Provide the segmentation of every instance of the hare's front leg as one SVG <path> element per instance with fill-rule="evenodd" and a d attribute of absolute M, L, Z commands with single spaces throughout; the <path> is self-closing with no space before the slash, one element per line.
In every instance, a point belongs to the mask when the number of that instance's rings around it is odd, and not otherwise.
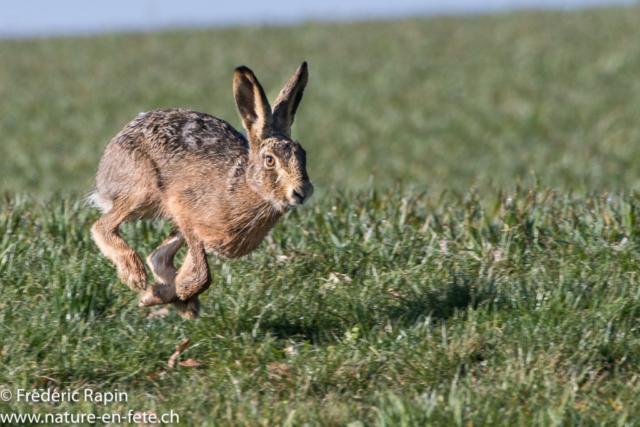
<path fill-rule="evenodd" d="M 181 246 L 184 244 L 185 240 L 180 230 L 174 229 L 170 235 L 163 241 L 161 245 L 157 248 L 148 256 L 146 260 L 154 276 L 159 283 L 174 285 L 177 271 L 174 265 L 174 258 Z"/>
<path fill-rule="evenodd" d="M 211 277 L 206 254 L 203 242 L 196 236 L 192 233 L 186 231 L 185 236 L 188 247 L 188 251 L 184 261 L 177 274 L 176 281 L 176 292 L 181 301 L 186 301 L 197 296 L 209 288 L 211 281 Z"/>
<path fill-rule="evenodd" d="M 184 318 L 191 319 L 195 318 L 199 315 L 200 309 L 200 302 L 198 297 L 194 296 L 185 301 L 181 301 L 176 292 L 176 276 L 178 271 L 175 267 L 173 262 L 176 254 L 185 241 L 183 234 L 178 230 L 174 230 L 166 240 L 147 258 L 147 262 L 151 269 L 157 281 L 152 287 L 140 297 L 139 307 L 150 306 L 173 303 L 175 308 Z M 189 259 L 189 253 L 186 258 Z"/>
<path fill-rule="evenodd" d="M 170 303 L 179 301 L 175 289 L 175 281 L 177 270 L 174 265 L 174 259 L 176 254 L 185 241 L 183 236 L 177 228 L 169 235 L 167 239 L 147 257 L 146 261 L 156 279 L 156 283 L 152 284 L 150 289 L 140 296 L 139 306 L 143 307 Z"/>
<path fill-rule="evenodd" d="M 175 291 L 179 299 L 173 302 L 175 308 L 184 318 L 191 319 L 198 317 L 200 310 L 200 303 L 198 295 L 208 289 L 211 282 L 211 278 L 204 245 L 201 240 L 191 233 L 187 232 L 184 235 L 188 246 L 188 250 L 185 259 L 178 272 L 175 281 Z"/>

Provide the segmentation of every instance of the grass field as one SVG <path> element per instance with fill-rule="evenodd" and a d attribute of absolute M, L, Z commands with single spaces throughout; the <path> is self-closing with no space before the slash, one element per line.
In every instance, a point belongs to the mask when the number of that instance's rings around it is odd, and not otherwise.
<path fill-rule="evenodd" d="M 531 187 L 481 205 L 475 193 L 432 198 L 398 189 L 383 195 L 375 190 L 326 196 L 311 208 L 291 213 L 272 235 L 274 240 L 246 260 L 214 263 L 214 284 L 204 300 L 202 319 L 184 322 L 175 312 L 150 318 L 150 310 L 137 308 L 135 295 L 118 282 L 112 266 L 97 251 L 86 230 L 96 215 L 76 199 L 55 198 L 39 204 L 23 199 L 4 204 L 1 220 L 0 273 L 4 298 L 0 304 L 1 384 L 11 388 L 38 386 L 68 389 L 127 390 L 131 401 L 96 408 L 101 412 L 125 413 L 130 409 L 163 413 L 174 410 L 190 425 L 344 425 L 357 421 L 387 425 L 424 425 L 429 421 L 443 425 L 518 425 L 635 424 L 640 412 L 640 332 L 636 323 L 640 313 L 640 289 L 637 272 L 640 196 L 633 193 L 581 198 Z M 146 254 L 170 231 L 167 224 L 140 223 L 125 227 L 125 236 Z M 96 411 L 92 404 L 14 404 L 0 404 L 0 412 Z M 191 343 L 179 360 L 196 359 L 202 367 L 166 367 L 176 346 L 188 338 Z"/>
<path fill-rule="evenodd" d="M 404 425 L 640 425 L 640 286 L 637 270 L 640 248 L 640 7 L 568 13 L 521 13 L 489 17 L 416 19 L 407 21 L 240 29 L 0 42 L 0 185 L 4 192 L 0 213 L 0 390 L 33 389 L 126 391 L 128 402 L 30 403 L 0 400 L 0 414 L 175 412 L 183 425 L 393 426 Z M 136 295 L 118 281 L 114 267 L 98 251 L 87 230 L 99 214 L 83 204 L 101 153 L 108 140 L 136 113 L 160 107 L 182 107 L 211 112 L 240 127 L 231 92 L 232 69 L 241 62 L 253 67 L 272 98 L 303 58 L 310 62 L 311 79 L 293 133 L 308 150 L 309 172 L 318 189 L 309 204 L 288 214 L 254 255 L 230 262 L 211 258 L 213 285 L 203 298 L 203 317 L 185 322 L 174 311 L 139 309 Z M 158 221 L 124 225 L 123 235 L 144 257 L 166 237 L 172 225 Z"/>
<path fill-rule="evenodd" d="M 491 17 L 415 19 L 406 21 L 324 25 L 316 24 L 285 28 L 242 28 L 208 31 L 0 42 L 0 189 L 46 194 L 51 191 L 86 191 L 90 188 L 99 157 L 110 138 L 140 112 L 160 108 L 183 107 L 211 113 L 242 127 L 232 97 L 232 70 L 241 63 L 253 68 L 272 100 L 302 60 L 309 60 L 310 80 L 293 133 L 308 150 L 310 175 L 325 186 L 362 187 L 373 173 L 379 185 L 392 185 L 399 180 L 433 190 L 510 185 L 534 169 L 550 186 L 565 186 L 584 191 L 608 191 L 640 186 L 639 144 L 640 118 L 640 7 L 568 13 L 522 13 Z"/>

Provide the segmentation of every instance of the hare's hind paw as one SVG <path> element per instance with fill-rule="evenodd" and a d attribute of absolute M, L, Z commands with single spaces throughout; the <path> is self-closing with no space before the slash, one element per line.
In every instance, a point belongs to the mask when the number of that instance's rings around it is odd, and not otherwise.
<path fill-rule="evenodd" d="M 148 276 L 146 270 L 139 257 L 128 257 L 118 260 L 117 264 L 118 266 L 118 275 L 121 281 L 128 285 L 133 291 L 142 291 L 147 289 L 148 283 Z"/>
<path fill-rule="evenodd" d="M 139 303 L 139 307 L 148 307 L 157 305 L 168 304 L 179 300 L 176 294 L 175 287 L 174 285 L 167 285 L 159 283 L 153 283 L 149 289 L 140 296 Z"/>

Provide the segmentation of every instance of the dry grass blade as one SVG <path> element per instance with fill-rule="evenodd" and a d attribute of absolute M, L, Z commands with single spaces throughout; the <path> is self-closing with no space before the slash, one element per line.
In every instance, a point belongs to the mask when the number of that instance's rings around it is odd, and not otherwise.
<path fill-rule="evenodd" d="M 176 350 L 171 356 L 168 361 L 167 366 L 170 368 L 174 368 L 177 360 L 181 353 L 182 352 L 188 347 L 190 341 L 187 337 L 179 346 L 176 346 Z"/>

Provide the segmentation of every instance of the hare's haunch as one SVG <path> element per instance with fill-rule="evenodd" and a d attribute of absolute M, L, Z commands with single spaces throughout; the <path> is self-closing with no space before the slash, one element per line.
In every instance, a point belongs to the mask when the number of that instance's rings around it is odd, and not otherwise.
<path fill-rule="evenodd" d="M 108 145 L 99 165 L 96 182 L 96 190 L 90 198 L 105 214 L 92 226 L 92 235 L 103 254 L 116 265 L 120 279 L 135 291 L 144 291 L 140 298 L 140 306 L 172 303 L 185 318 L 197 317 L 200 309 L 198 295 L 206 290 L 212 282 L 206 253 L 231 258 L 241 257 L 255 250 L 282 215 L 294 206 L 302 204 L 314 193 L 306 169 L 306 155 L 301 145 L 291 139 L 291 127 L 308 78 L 307 64 L 303 62 L 281 91 L 272 110 L 260 84 L 251 70 L 244 66 L 236 68 L 233 83 L 236 104 L 247 133 L 247 139 L 226 122 L 210 115 L 181 109 L 157 110 L 142 114 L 128 124 Z M 174 222 L 175 230 L 146 260 L 157 282 L 149 285 L 147 273 L 141 258 L 119 235 L 119 225 L 124 222 L 161 216 Z M 186 241 L 188 249 L 183 265 L 177 270 L 173 263 L 176 253 Z"/>

